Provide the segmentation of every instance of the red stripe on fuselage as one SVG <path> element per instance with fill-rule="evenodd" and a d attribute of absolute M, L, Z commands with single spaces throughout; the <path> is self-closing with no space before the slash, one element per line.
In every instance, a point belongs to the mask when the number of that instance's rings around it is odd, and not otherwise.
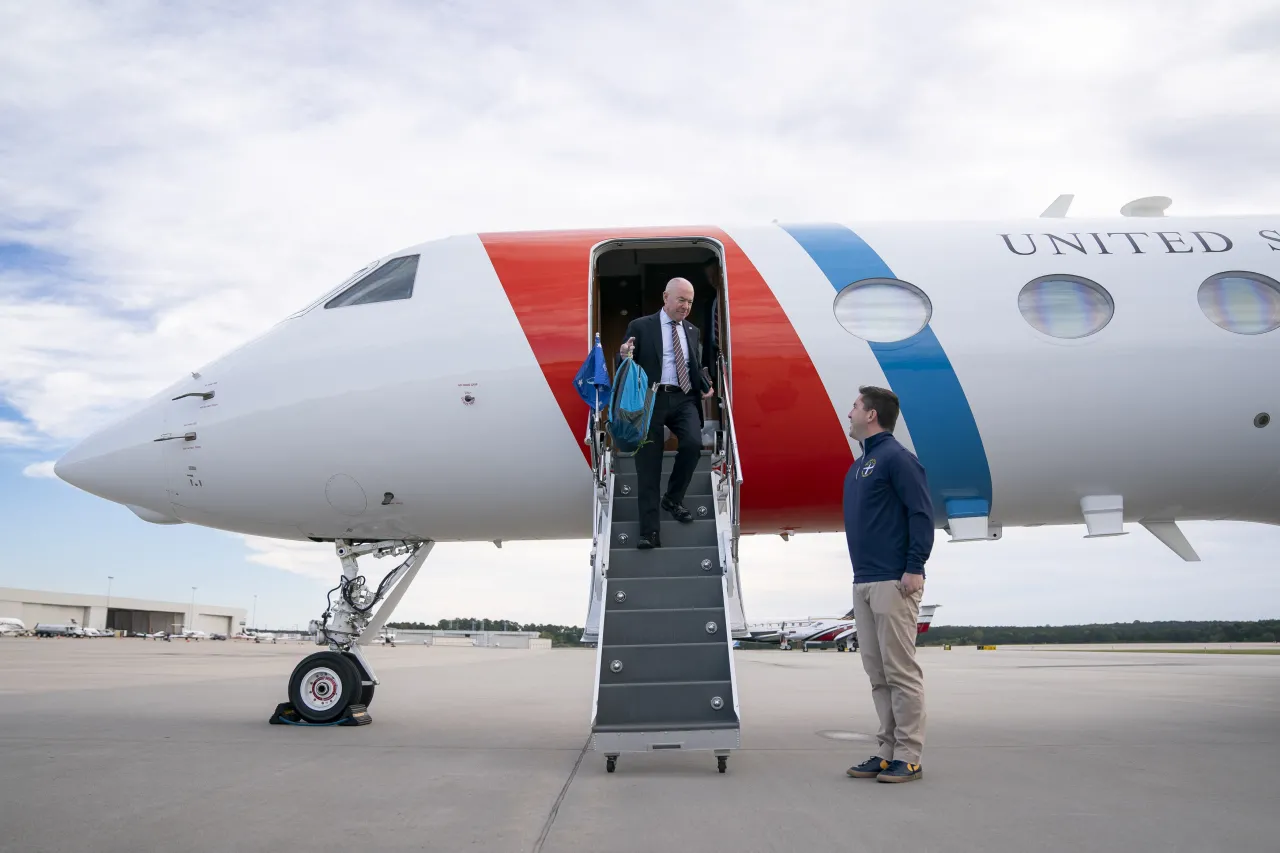
<path fill-rule="evenodd" d="M 571 432 L 576 436 L 584 434 L 588 410 L 573 387 L 573 378 L 589 351 L 587 304 L 591 247 L 607 239 L 706 236 L 719 240 L 724 245 L 728 288 L 734 417 L 744 480 L 742 495 L 742 529 L 743 533 L 842 529 L 842 481 L 853 459 L 839 417 L 832 409 L 816 369 L 768 285 L 740 247 L 723 231 L 713 228 L 638 228 L 601 231 L 496 233 L 479 235 Z"/>
<path fill-rule="evenodd" d="M 744 481 L 742 492 L 742 532 L 775 532 L 788 527 L 798 531 L 843 530 L 843 480 L 853 459 L 839 416 L 835 413 L 816 369 L 797 334 L 767 283 L 742 249 L 723 232 L 714 233 L 723 243 L 726 256 L 726 276 L 729 298 L 729 339 L 732 362 L 733 412 Z"/>
<path fill-rule="evenodd" d="M 608 238 L 660 237 L 672 234 L 669 229 L 623 229 L 616 231 L 584 231 L 491 233 L 479 235 L 544 375 L 589 465 L 591 451 L 580 441 L 585 436 L 589 408 L 574 388 L 573 379 L 589 352 L 587 303 L 590 285 L 590 248 Z"/>

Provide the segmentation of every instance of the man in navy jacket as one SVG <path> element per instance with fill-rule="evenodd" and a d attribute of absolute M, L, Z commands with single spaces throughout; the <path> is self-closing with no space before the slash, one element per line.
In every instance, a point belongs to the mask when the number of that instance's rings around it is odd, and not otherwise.
<path fill-rule="evenodd" d="M 880 721 L 878 754 L 846 771 L 855 778 L 876 778 L 881 782 L 905 782 L 922 778 L 921 758 L 926 720 L 922 671 L 916 659 L 917 620 L 924 586 L 924 568 L 934 541 L 933 509 L 925 473 L 920 461 L 891 435 L 900 412 L 898 397 L 889 390 L 864 385 L 849 414 L 849 435 L 861 443 L 863 452 L 846 475 L 844 491 L 845 530 L 854 574 L 854 615 L 861 658 L 871 682 L 873 701 Z"/>

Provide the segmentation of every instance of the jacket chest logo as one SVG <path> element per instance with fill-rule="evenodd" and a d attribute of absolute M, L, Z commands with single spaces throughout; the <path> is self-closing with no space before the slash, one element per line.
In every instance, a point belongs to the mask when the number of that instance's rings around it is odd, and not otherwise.
<path fill-rule="evenodd" d="M 871 474 L 876 465 L 876 460 L 872 457 L 863 467 L 861 471 L 862 477 L 865 478 Z"/>

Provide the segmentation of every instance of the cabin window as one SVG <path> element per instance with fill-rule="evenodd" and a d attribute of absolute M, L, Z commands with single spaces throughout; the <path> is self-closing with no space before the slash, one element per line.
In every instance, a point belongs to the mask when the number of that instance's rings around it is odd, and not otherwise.
<path fill-rule="evenodd" d="M 408 299 L 412 296 L 419 256 L 412 255 L 392 259 L 381 265 L 325 304 L 325 309 Z"/>
<path fill-rule="evenodd" d="M 871 342 L 886 343 L 904 340 L 920 332 L 930 320 L 932 308 L 929 298 L 923 291 L 911 284 L 893 279 L 868 279 L 847 285 L 835 296 L 834 311 L 837 320 L 846 331 L 855 336 Z"/>
<path fill-rule="evenodd" d="M 1257 273 L 1235 271 L 1216 274 L 1204 281 L 1198 291 L 1199 306 L 1208 319 L 1223 329 L 1237 334 L 1248 335 L 1262 334 L 1280 328 L 1280 282 Z"/>
<path fill-rule="evenodd" d="M 1078 339 L 1097 333 L 1109 323 L 1114 315 L 1114 302 L 1111 296 L 1102 286 L 1088 279 L 1071 275 L 1051 275 L 1034 279 L 1023 287 L 1018 298 L 1018 308 L 1026 322 L 1046 336 L 1063 339 Z"/>

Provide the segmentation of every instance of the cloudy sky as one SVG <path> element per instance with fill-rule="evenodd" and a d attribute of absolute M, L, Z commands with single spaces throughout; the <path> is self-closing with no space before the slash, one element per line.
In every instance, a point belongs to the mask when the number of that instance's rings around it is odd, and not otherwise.
<path fill-rule="evenodd" d="M 1037 214 L 1062 191 L 1077 194 L 1072 214 L 1114 214 L 1126 200 L 1154 193 L 1173 197 L 1172 214 L 1262 213 L 1279 211 L 1280 15 L 1268 1 L 1202 2 L 734 2 L 272 3 L 0 3 L 0 537 L 0 586 L 106 592 L 166 599 L 255 606 L 259 624 L 292 625 L 318 615 L 338 565 L 327 547 L 255 540 L 192 527 L 159 528 L 51 478 L 51 460 L 97 426 L 311 301 L 376 256 L 422 240 L 476 230 L 787 220 L 955 218 Z M 1183 564 L 1140 528 L 1124 538 L 1084 542 L 1082 528 L 1009 531 L 1001 543 L 937 546 L 926 599 L 940 604 L 940 624 L 1031 624 L 1165 618 L 1274 618 L 1280 611 L 1280 529 L 1228 524 L 1184 525 L 1205 562 Z M 397 615 L 422 619 L 469 615 L 582 624 L 588 587 L 586 542 L 439 546 Z M 743 574 L 750 617 L 838 614 L 848 608 L 848 566 L 839 535 L 744 541 Z"/>

